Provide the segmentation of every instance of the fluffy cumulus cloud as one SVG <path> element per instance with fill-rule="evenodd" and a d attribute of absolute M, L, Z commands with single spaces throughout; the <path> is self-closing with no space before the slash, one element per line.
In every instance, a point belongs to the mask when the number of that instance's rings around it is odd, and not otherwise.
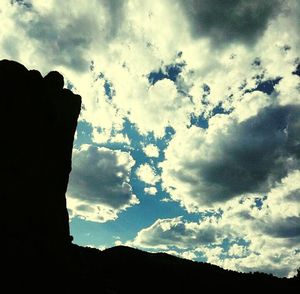
<path fill-rule="evenodd" d="M 148 228 L 142 230 L 138 233 L 134 242 L 136 245 L 148 248 L 152 248 L 167 249 L 170 247 L 175 246 L 180 249 L 194 248 L 195 246 L 199 246 L 202 244 L 209 244 L 213 242 L 216 242 L 219 237 L 220 233 L 216 231 L 211 219 L 200 223 L 190 223 L 183 221 L 181 217 L 178 217 L 173 219 L 159 219 L 152 225 Z"/>
<path fill-rule="evenodd" d="M 70 214 L 98 222 L 117 219 L 118 213 L 139 202 L 133 193 L 129 178 L 131 169 L 136 160 L 136 175 L 146 186 L 144 192 L 166 202 L 171 201 L 180 204 L 188 212 L 197 212 L 201 217 L 199 222 L 188 222 L 183 218 L 161 219 L 138 233 L 132 244 L 145 248 L 157 248 L 191 258 L 204 258 L 210 262 L 241 271 L 261 270 L 281 276 L 292 276 L 299 263 L 299 192 L 300 122 L 299 75 L 300 53 L 299 24 L 300 6 L 298 0 L 250 1 L 192 0 L 160 1 L 118 0 L 64 1 L 20 0 L 16 1 L 0 0 L 0 28 L 0 57 L 20 61 L 28 67 L 38 69 L 44 74 L 51 70 L 58 70 L 65 76 L 65 86 L 82 95 L 83 105 L 80 120 L 91 127 L 88 144 L 74 151 L 73 167 L 68 194 Z M 141 153 L 151 158 L 150 163 L 139 162 Z M 114 151 L 100 146 L 119 148 L 128 152 Z M 166 142 L 166 126 L 173 133 Z M 142 142 L 138 149 L 135 138 Z"/>
<path fill-rule="evenodd" d="M 1 26 L 6 28 L 0 39 L 0 56 L 4 58 L 12 58 L 20 61 L 29 67 L 39 68 L 43 73 L 55 69 L 61 71 L 83 98 L 84 107 L 82 118 L 93 124 L 96 141 L 101 143 L 109 140 L 113 133 L 122 129 L 125 118 L 130 119 L 142 133 L 152 132 L 159 137 L 163 137 L 165 127 L 170 126 L 177 130 L 188 126 L 191 114 L 205 110 L 198 94 L 203 84 L 209 85 L 211 95 L 203 105 L 207 108 L 212 107 L 221 100 L 234 94 L 239 99 L 238 90 L 245 82 L 249 87 L 256 82 L 254 77 L 264 74 L 265 78 L 277 75 L 283 76 L 294 65 L 297 49 L 297 34 L 292 30 L 286 32 L 285 27 L 293 27 L 292 21 L 297 19 L 297 3 L 291 0 L 282 5 L 280 1 L 253 1 L 249 3 L 242 1 L 214 1 L 196 0 L 175 2 L 167 0 L 153 4 L 151 0 L 140 2 L 135 0 L 125 1 L 75 1 L 61 3 L 57 0 L 45 1 L 36 0 L 12 1 L 1 0 Z M 207 35 L 217 40 L 228 40 L 257 41 L 255 47 L 248 50 L 240 45 L 225 47 L 217 54 L 212 54 L 213 45 L 206 41 Z M 149 74 L 165 70 L 170 64 L 185 64 L 178 76 L 166 75 L 164 79 L 153 84 L 149 83 Z M 256 58 L 262 60 L 260 66 L 250 66 Z M 109 95 L 105 88 L 108 84 L 114 89 Z M 198 37 L 189 34 L 189 28 L 196 32 Z M 273 60 L 278 60 L 275 67 Z"/>
<path fill-rule="evenodd" d="M 177 48 L 172 48 L 175 39 L 172 35 L 171 25 L 177 23 L 175 15 L 167 20 L 164 16 L 170 9 L 177 10 L 166 4 L 157 4 L 158 8 L 154 13 L 152 2 L 146 0 L 142 7 L 138 1 L 90 1 L 86 3 L 75 1 L 61 3 L 55 0 L 45 2 L 37 0 L 27 1 L 9 1 L 1 0 L 1 26 L 7 28 L 0 40 L 0 51 L 1 57 L 12 58 L 20 61 L 30 68 L 35 67 L 45 73 L 54 69 L 61 71 L 73 85 L 73 90 L 79 92 L 83 96 L 84 110 L 81 117 L 92 123 L 97 132 L 101 126 L 101 132 L 106 139 L 110 138 L 111 131 L 122 128 L 124 115 L 135 123 L 141 132 L 147 132 L 154 131 L 157 136 L 164 136 L 164 127 L 177 124 L 177 118 L 186 122 L 192 105 L 187 98 L 177 93 L 175 84 L 171 80 L 162 81 L 150 87 L 147 76 L 153 71 L 159 70 L 163 63 L 169 63 L 176 62 Z M 114 89 L 113 102 L 104 90 L 105 82 L 109 83 Z M 160 27 L 160 35 L 152 33 Z M 174 117 L 174 112 L 179 113 Z"/>
<path fill-rule="evenodd" d="M 152 195 L 152 196 L 157 194 L 157 188 L 155 187 L 145 187 L 144 190 L 144 192 L 148 194 L 148 195 Z"/>
<path fill-rule="evenodd" d="M 157 174 L 155 170 L 148 164 L 141 164 L 136 171 L 136 174 L 139 179 L 144 182 L 151 185 L 155 185 L 159 180 L 160 178 Z"/>
<path fill-rule="evenodd" d="M 205 260 L 209 262 L 226 268 L 244 272 L 255 271 L 264 271 L 281 277 L 286 276 L 291 277 L 295 275 L 300 263 L 300 257 L 299 253 L 300 245 L 299 215 L 300 209 L 299 201 L 300 193 L 300 171 L 293 171 L 267 193 L 264 197 L 258 198 L 256 194 L 250 194 L 228 201 L 223 207 L 223 213 L 207 214 L 198 222 L 187 222 L 182 217 L 170 219 L 160 219 L 150 226 L 140 231 L 135 238 L 128 244 L 143 248 L 166 251 L 173 250 L 180 253 L 186 252 L 188 257 L 195 260 Z"/>
<path fill-rule="evenodd" d="M 88 53 L 97 41 L 103 43 L 116 37 L 123 20 L 122 14 L 124 1 L 109 1 L 105 0 L 99 1 L 91 0 L 88 4 L 73 0 L 72 4 L 68 1 L 61 3 L 55 0 L 46 1 L 33 0 L 31 1 L 2 1 L 2 5 L 14 20 L 11 25 L 18 30 L 14 34 L 22 34 L 26 36 L 26 41 L 32 43 L 31 52 L 26 52 L 31 55 L 36 54 L 35 60 L 45 58 L 45 62 L 50 66 L 65 66 L 77 71 L 83 71 L 87 69 L 90 62 Z M 103 30 L 102 34 L 98 34 L 101 27 Z M 22 45 L 15 41 L 15 45 Z M 18 55 L 23 54 L 21 51 Z"/>
<path fill-rule="evenodd" d="M 71 216 L 78 216 L 85 219 L 98 222 L 102 222 L 117 218 L 117 214 L 121 211 L 131 206 L 139 203 L 139 201 L 132 191 L 132 188 L 129 183 L 129 179 L 131 168 L 135 162 L 127 152 L 113 151 L 103 147 L 100 148 L 89 145 L 82 145 L 80 149 L 73 151 L 72 170 L 67 193 L 68 197 L 68 207 Z"/>
<path fill-rule="evenodd" d="M 254 116 L 240 122 L 232 115 L 218 115 L 209 120 L 210 127 L 206 130 L 194 127 L 183 134 L 177 133 L 166 151 L 166 161 L 161 165 L 163 169 L 162 177 L 164 185 L 173 197 L 189 209 L 215 206 L 232 198 L 247 193 L 265 193 L 286 175 L 290 170 L 299 168 L 299 158 L 300 147 L 299 143 L 300 123 L 300 106 L 290 105 L 288 106 L 271 106 L 263 108 Z"/>
<path fill-rule="evenodd" d="M 152 144 L 150 144 L 146 146 L 143 149 L 144 153 L 149 157 L 159 157 L 159 151 L 158 147 Z"/>

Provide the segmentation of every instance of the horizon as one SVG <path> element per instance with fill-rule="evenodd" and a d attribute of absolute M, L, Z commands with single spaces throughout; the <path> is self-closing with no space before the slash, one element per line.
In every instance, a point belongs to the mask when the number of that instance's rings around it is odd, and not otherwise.
<path fill-rule="evenodd" d="M 125 245 L 152 252 L 162 252 L 197 261 L 207 262 L 228 269 L 243 272 L 260 271 L 282 277 L 291 277 L 297 274 L 300 263 L 300 68 L 299 32 L 300 5 L 296 0 L 254 1 L 250 4 L 243 0 L 225 1 L 188 0 L 140 1 L 96 0 L 85 3 L 78 0 L 70 2 L 28 0 L 8 1 L 0 0 L 0 25 L 4 29 L 0 37 L 0 59 L 13 59 L 29 68 L 38 70 L 44 75 L 55 69 L 64 75 L 65 87 L 82 96 L 83 104 L 74 141 L 72 167 L 67 194 L 71 233 L 75 244 L 103 249 L 118 245 Z"/>

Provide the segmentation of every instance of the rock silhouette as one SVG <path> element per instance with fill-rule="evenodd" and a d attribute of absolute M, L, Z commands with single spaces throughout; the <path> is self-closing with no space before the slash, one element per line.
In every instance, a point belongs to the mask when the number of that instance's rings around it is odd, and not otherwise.
<path fill-rule="evenodd" d="M 1 60 L 0 67 L 1 129 L 2 140 L 1 165 L 2 172 L 1 195 L 2 207 L 0 216 L 2 232 L 1 267 L 2 287 L 8 287 L 6 293 L 13 293 L 21 289 L 25 293 L 29 292 L 82 293 L 179 293 L 201 292 L 206 289 L 239 292 L 245 290 L 277 289 L 294 290 L 299 286 L 299 275 L 293 279 L 280 279 L 262 273 L 244 274 L 224 270 L 216 266 L 189 261 L 162 253 L 154 254 L 123 246 L 116 247 L 102 251 L 95 249 L 82 247 L 72 244 L 65 196 L 70 171 L 73 140 L 81 105 L 81 97 L 64 88 L 63 76 L 57 72 L 51 72 L 44 77 L 36 70 L 28 70 L 22 65 L 14 61 Z"/>
<path fill-rule="evenodd" d="M 74 135 L 81 106 L 81 97 L 64 88 L 64 78 L 57 72 L 51 72 L 43 78 L 37 70 L 29 71 L 22 65 L 12 61 L 2 60 L 0 64 L 1 130 L 3 140 L 1 156 L 2 175 L 1 194 L 2 204 L 1 223 L 6 249 L 7 271 L 16 274 L 28 271 L 27 266 L 42 269 L 46 263 L 48 268 L 58 268 L 63 272 L 66 265 L 67 252 L 71 243 L 65 194 L 71 169 L 71 158 Z"/>

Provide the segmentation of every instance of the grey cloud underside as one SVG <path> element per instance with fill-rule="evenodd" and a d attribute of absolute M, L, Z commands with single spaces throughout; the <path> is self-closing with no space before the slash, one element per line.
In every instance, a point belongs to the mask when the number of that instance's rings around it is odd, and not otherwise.
<path fill-rule="evenodd" d="M 175 223 L 168 219 L 163 220 L 158 220 L 151 228 L 148 232 L 142 232 L 142 237 L 141 241 L 144 247 L 151 247 L 159 245 L 168 246 L 176 246 L 180 248 L 196 247 L 202 244 L 206 245 L 215 242 L 217 238 L 220 234 L 219 230 L 212 226 L 206 225 L 199 229 L 191 229 L 187 227 L 186 223 L 180 220 Z M 164 224 L 170 224 L 170 226 L 167 230 L 163 228 Z"/>
<path fill-rule="evenodd" d="M 263 1 L 259 0 L 254 0 L 250 1 L 246 0 L 180 0 L 183 9 L 190 23 L 192 35 L 196 38 L 203 37 L 209 37 L 214 44 L 220 46 L 232 42 L 242 42 L 248 44 L 253 44 L 257 38 L 261 36 L 267 27 L 270 19 L 279 13 L 282 0 L 267 0 Z"/>
<path fill-rule="evenodd" d="M 108 11 L 109 19 L 110 24 L 109 25 L 110 30 L 108 34 L 110 40 L 111 39 L 115 37 L 116 37 L 121 26 L 124 18 L 124 11 L 125 1 L 121 0 L 102 0 L 102 2 Z"/>
<path fill-rule="evenodd" d="M 286 107 L 272 107 L 266 108 L 253 117 L 245 121 L 240 124 L 236 123 L 231 127 L 228 133 L 219 138 L 213 143 L 211 147 L 214 151 L 214 157 L 211 159 L 206 159 L 204 155 L 200 160 L 185 162 L 184 168 L 174 173 L 179 180 L 190 184 L 192 197 L 200 203 L 204 203 L 208 205 L 215 202 L 222 202 L 244 193 L 265 193 L 278 181 L 287 175 L 289 168 L 299 169 L 300 149 L 299 139 L 300 129 L 300 106 L 288 106 Z M 188 177 L 187 170 L 197 177 Z"/>
<path fill-rule="evenodd" d="M 288 201 L 296 202 L 300 203 L 300 189 L 297 189 L 295 190 L 289 194 L 286 198 Z"/>
<path fill-rule="evenodd" d="M 279 220 L 273 223 L 268 224 L 264 229 L 264 232 L 267 234 L 277 238 L 297 238 L 298 244 L 300 241 L 300 217 L 287 217 L 287 218 Z"/>
<path fill-rule="evenodd" d="M 47 17 L 40 17 L 33 22 L 26 28 L 28 36 L 33 39 L 48 45 L 43 47 L 48 51 L 48 56 L 54 64 L 62 64 L 73 68 L 78 71 L 86 69 L 88 62 L 85 58 L 83 50 L 88 48 L 92 39 L 85 33 L 92 31 L 93 25 L 92 21 L 88 18 L 83 16 L 75 20 L 73 24 L 70 24 L 60 28 L 52 21 L 52 16 Z"/>
<path fill-rule="evenodd" d="M 4 38 L 2 41 L 2 48 L 6 54 L 13 57 L 14 59 L 18 59 L 19 55 L 19 46 L 18 42 L 16 38 L 12 36 L 11 36 Z"/>
<path fill-rule="evenodd" d="M 127 182 L 130 170 L 123 165 L 118 164 L 117 154 L 109 150 L 100 150 L 96 147 L 91 146 L 86 150 L 73 153 L 72 167 L 73 166 L 68 188 L 68 192 L 72 197 L 87 201 L 90 204 L 103 204 L 115 209 L 120 209 L 130 202 L 132 195 L 132 191 L 131 187 Z"/>
<path fill-rule="evenodd" d="M 87 70 L 90 62 L 87 51 L 96 41 L 98 46 L 103 46 L 116 37 L 124 19 L 124 1 L 116 0 L 103 0 L 97 2 L 96 6 L 90 11 L 79 11 L 80 7 L 76 9 L 76 4 L 64 3 L 59 11 L 54 8 L 51 12 L 40 15 L 33 6 L 27 13 L 31 15 L 30 22 L 28 19 L 20 17 L 16 13 L 15 20 L 17 26 L 24 29 L 26 35 L 34 42 L 43 44 L 38 46 L 44 56 L 54 64 L 66 66 L 78 71 L 82 71 Z M 99 19 L 104 18 L 104 23 L 99 23 Z M 20 9 L 21 9 L 28 9 L 23 4 Z M 8 42 L 9 50 L 13 50 Z M 18 12 L 23 14 L 22 10 Z M 69 13 L 65 15 L 68 10 Z"/>

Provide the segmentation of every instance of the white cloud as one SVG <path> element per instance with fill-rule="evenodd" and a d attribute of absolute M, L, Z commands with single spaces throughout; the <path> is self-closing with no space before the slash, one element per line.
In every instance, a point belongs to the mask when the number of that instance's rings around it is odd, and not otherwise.
<path fill-rule="evenodd" d="M 141 133 L 145 134 L 152 131 L 158 137 L 164 136 L 166 126 L 172 126 L 176 128 L 180 125 L 185 127 L 189 122 L 189 115 L 193 108 L 193 104 L 188 97 L 183 96 L 177 92 L 176 86 L 172 80 L 164 79 L 157 82 L 153 85 L 149 87 L 148 81 L 145 80 L 141 86 L 141 90 L 137 84 L 134 89 L 141 92 L 131 94 L 129 99 L 123 100 L 125 97 L 121 90 L 122 96 L 120 97 L 116 96 L 115 100 L 118 106 L 126 107 L 130 113 L 128 118 L 135 123 Z M 143 96 L 143 100 L 139 98 Z"/>
<path fill-rule="evenodd" d="M 279 95 L 281 105 L 297 104 L 299 105 L 300 104 L 300 100 L 299 96 L 300 92 L 300 80 L 298 76 L 290 74 L 279 82 L 279 84 L 275 86 L 275 88 Z"/>
<path fill-rule="evenodd" d="M 136 173 L 137 177 L 142 181 L 143 181 L 148 184 L 153 185 L 155 185 L 160 179 L 160 177 L 156 174 L 155 170 L 148 164 L 146 163 L 141 165 L 137 168 Z"/>
<path fill-rule="evenodd" d="M 235 244 L 232 245 L 228 251 L 228 255 L 230 256 L 237 257 L 242 257 L 248 255 L 247 252 L 247 246 L 242 246 L 235 243 Z"/>
<path fill-rule="evenodd" d="M 269 196 L 264 203 L 271 208 L 270 213 L 275 216 L 288 217 L 300 216 L 300 206 L 297 204 L 300 199 L 300 170 L 295 170 L 297 171 L 290 172 L 288 176 L 286 177 L 279 183 L 270 191 Z"/>
<path fill-rule="evenodd" d="M 77 216 L 91 221 L 102 222 L 109 220 L 116 219 L 118 214 L 131 206 L 139 203 L 137 197 L 132 193 L 132 189 L 129 183 L 129 179 L 131 168 L 134 164 L 134 161 L 128 153 L 119 151 L 114 151 L 103 147 L 99 148 L 89 145 L 82 145 L 79 150 L 73 150 L 72 171 L 70 175 L 70 179 L 67 193 L 68 199 L 68 207 L 71 217 Z"/>
<path fill-rule="evenodd" d="M 234 114 L 237 118 L 239 122 L 239 123 L 248 119 L 251 117 L 256 116 L 260 110 L 272 104 L 272 98 L 268 95 L 258 91 L 252 91 L 254 92 L 244 94 L 242 99 L 239 101 L 235 101 L 231 104 L 234 108 Z"/>
<path fill-rule="evenodd" d="M 201 221 L 200 223 L 190 223 L 183 221 L 182 217 L 178 217 L 171 219 L 159 219 L 149 227 L 141 230 L 137 235 L 133 242 L 133 245 L 148 248 L 156 248 L 167 249 L 170 247 L 175 246 L 180 249 L 194 248 L 203 244 L 208 244 L 218 242 L 221 231 L 217 231 L 214 226 L 217 220 L 213 218 Z"/>
<path fill-rule="evenodd" d="M 180 252 L 173 250 L 159 250 L 159 252 L 161 252 L 171 255 L 186 259 L 193 260 L 195 260 L 197 257 L 198 256 L 194 253 L 196 252 L 190 251 L 186 251 Z"/>
<path fill-rule="evenodd" d="M 250 49 L 241 42 L 234 42 L 242 37 L 245 29 L 242 25 L 234 32 L 238 35 L 225 37 L 232 42 L 225 45 L 216 55 L 212 44 L 207 41 L 206 33 L 210 32 L 215 35 L 219 31 L 229 32 L 230 24 L 227 19 L 223 27 L 221 18 L 211 14 L 209 9 L 215 2 L 203 5 L 201 0 L 191 11 L 191 0 L 182 6 L 182 1 L 175 2 L 167 0 L 162 2 L 144 1 L 107 1 L 109 0 L 83 2 L 78 0 L 61 4 L 58 0 L 46 1 L 33 0 L 31 9 L 16 2 L 13 6 L 7 1 L 1 0 L 1 26 L 6 28 L 0 39 L 0 56 L 18 60 L 31 68 L 35 67 L 44 73 L 54 69 L 61 71 L 75 86 L 77 92 L 81 93 L 86 110 L 81 115 L 96 128 L 101 126 L 101 143 L 109 138 L 112 129 L 120 130 L 123 125 L 123 118 L 127 116 L 144 133 L 153 131 L 156 136 L 163 136 L 165 126 L 172 126 L 175 130 L 187 127 L 190 112 L 200 113 L 214 107 L 221 101 L 228 107 L 237 107 L 243 91 L 240 87 L 245 83 L 249 89 L 255 84 L 255 76 L 264 75 L 265 79 L 278 76 L 285 77 L 280 84 L 284 87 L 280 91 L 282 101 L 291 100 L 285 93 L 287 80 L 290 88 L 294 90 L 297 101 L 297 79 L 291 76 L 291 70 L 298 53 L 297 48 L 299 40 L 297 30 L 293 24 L 297 20 L 298 6 L 297 1 L 286 1 L 284 12 L 280 13 L 279 5 L 272 5 L 272 9 L 266 9 L 269 5 L 258 1 L 251 7 L 242 5 L 241 15 L 235 15 L 238 19 L 246 14 L 247 23 L 252 23 L 249 34 L 255 41 Z M 164 80 L 150 86 L 146 77 L 150 72 L 180 60 L 186 63 L 176 84 L 169 80 Z M 104 79 L 100 77 L 100 71 L 113 86 L 116 93 L 111 101 L 104 92 Z M 205 105 L 201 104 L 201 97 L 196 94 L 204 83 L 210 87 L 210 94 Z M 208 28 L 207 32 L 196 37 L 191 31 L 198 22 Z M 178 92 L 176 88 L 179 84 L 191 95 L 192 100 L 184 94 Z M 197 16 L 205 13 L 211 22 L 203 24 Z M 254 58 L 260 58 L 261 66 L 252 66 Z M 236 11 L 240 8 L 238 0 L 231 8 Z M 284 52 L 282 48 L 287 44 L 291 46 L 290 50 Z M 176 58 L 178 52 L 182 52 L 182 58 Z M 255 10 L 263 10 L 259 15 L 255 14 Z M 88 69 L 93 61 L 92 70 Z"/>
<path fill-rule="evenodd" d="M 157 194 L 157 191 L 156 187 L 145 187 L 144 190 L 144 192 L 150 195 L 152 195 L 152 196 Z"/>
<path fill-rule="evenodd" d="M 121 143 L 125 144 L 130 145 L 130 140 L 127 135 L 121 134 L 122 133 L 118 133 L 114 135 L 113 135 L 110 139 L 109 141 L 113 143 Z"/>
<path fill-rule="evenodd" d="M 300 110 L 299 106 L 272 106 L 261 109 L 256 115 L 239 122 L 234 113 L 230 115 L 217 115 L 209 120 L 209 128 L 205 130 L 194 127 L 181 133 L 177 132 L 165 152 L 165 161 L 161 163 L 162 171 L 162 180 L 163 186 L 173 199 L 179 202 L 191 212 L 206 207 L 217 207 L 234 197 L 248 193 L 265 193 L 278 181 L 285 177 L 290 169 L 296 169 L 300 168 L 298 140 Z"/>
<path fill-rule="evenodd" d="M 159 157 L 159 150 L 157 146 L 153 144 L 149 144 L 143 148 L 144 153 L 149 157 Z"/>
<path fill-rule="evenodd" d="M 121 133 L 116 133 L 112 135 L 111 132 L 111 128 L 107 129 L 99 130 L 97 128 L 93 128 L 92 134 L 92 138 L 93 142 L 98 144 L 111 143 L 121 143 L 125 145 L 130 145 L 130 140 L 127 135 L 125 135 Z M 115 130 L 117 129 L 115 128 L 114 128 Z"/>
<path fill-rule="evenodd" d="M 207 216 L 199 222 L 187 222 L 181 217 L 170 219 L 159 219 L 150 226 L 141 230 L 130 244 L 143 248 L 157 249 L 166 251 L 171 250 L 182 253 L 182 252 L 193 253 L 196 257 L 203 256 L 210 262 L 226 268 L 244 272 L 255 271 L 261 271 L 271 273 L 278 276 L 294 276 L 300 263 L 300 257 L 299 253 L 300 245 L 299 209 L 300 185 L 300 171 L 293 171 L 266 194 L 267 198 L 249 194 L 229 201 L 222 207 L 222 216 Z M 221 246 L 225 240 L 230 244 L 228 250 Z M 255 204 L 259 198 L 262 205 Z"/>
<path fill-rule="evenodd" d="M 121 240 L 117 240 L 114 242 L 115 246 L 118 246 L 123 245 L 122 241 Z"/>
<path fill-rule="evenodd" d="M 86 247 L 98 249 L 101 251 L 105 250 L 106 248 L 107 250 L 106 246 L 100 245 L 101 246 L 97 246 L 93 244 L 88 244 L 84 246 Z"/>
<path fill-rule="evenodd" d="M 167 202 L 171 202 L 174 201 L 170 198 L 165 197 L 160 200 L 162 202 L 169 203 Z"/>
<path fill-rule="evenodd" d="M 184 251 L 180 256 L 180 257 L 191 260 L 195 260 L 197 257 L 197 255 L 192 251 Z"/>
<path fill-rule="evenodd" d="M 184 23 L 179 26 L 180 21 L 174 13 L 181 14 L 180 10 L 170 2 L 156 3 L 154 10 L 152 1 L 144 1 L 142 6 L 138 1 L 90 1 L 86 3 L 78 1 L 60 3 L 56 0 L 50 1 L 45 5 L 44 1 L 33 1 L 31 10 L 16 2 L 12 5 L 3 0 L 1 0 L 2 10 L 1 26 L 7 28 L 0 40 L 0 56 L 17 59 L 27 66 L 36 68 L 44 73 L 55 69 L 62 72 L 82 96 L 85 110 L 81 116 L 95 127 L 100 127 L 108 134 L 115 128 L 119 129 L 122 125 L 124 115 L 135 123 L 142 133 L 154 131 L 155 135 L 164 136 L 164 128 L 169 125 L 175 126 L 178 122 L 186 124 L 190 110 L 193 106 L 186 97 L 179 95 L 173 82 L 169 80 L 161 81 L 151 87 L 148 82 L 147 76 L 151 71 L 159 69 L 162 64 L 168 64 L 175 61 L 175 57 L 178 51 L 177 37 L 173 35 L 173 27 L 181 27 L 183 40 L 186 36 Z M 103 88 L 105 82 L 100 76 L 100 71 L 110 82 L 114 87 L 115 95 L 112 102 L 108 100 Z M 91 60 L 93 63 L 90 70 Z"/>

